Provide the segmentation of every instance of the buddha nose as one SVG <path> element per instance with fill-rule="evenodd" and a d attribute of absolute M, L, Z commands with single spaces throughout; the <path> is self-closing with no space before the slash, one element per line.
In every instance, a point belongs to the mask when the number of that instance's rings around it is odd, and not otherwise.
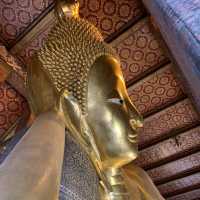
<path fill-rule="evenodd" d="M 128 103 L 127 101 L 128 105 L 127 106 L 128 108 L 130 120 L 129 120 L 131 127 L 135 130 L 139 129 L 137 128 L 142 128 L 143 126 L 143 118 L 142 116 L 134 105 L 130 99 L 129 97 L 128 99 Z"/>

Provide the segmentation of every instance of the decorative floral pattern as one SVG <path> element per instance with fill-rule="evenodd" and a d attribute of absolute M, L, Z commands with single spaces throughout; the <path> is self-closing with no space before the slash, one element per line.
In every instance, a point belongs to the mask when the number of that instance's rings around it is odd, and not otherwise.
<path fill-rule="evenodd" d="M 190 153 L 198 147 L 199 147 L 200 143 L 200 126 L 196 128 L 192 129 L 175 137 L 173 137 L 169 139 L 152 146 L 145 149 L 141 151 L 139 157 L 136 161 L 135 163 L 142 167 L 146 169 L 153 166 L 157 163 L 159 163 L 165 160 L 172 160 L 176 158 L 180 155 L 187 152 Z"/>
<path fill-rule="evenodd" d="M 172 71 L 172 65 L 169 65 L 165 67 L 148 76 L 144 79 L 135 84 L 128 89 L 130 97 L 136 106 L 139 111 L 144 115 L 154 112 L 165 105 L 169 104 L 169 103 L 173 102 L 183 96 L 183 91 L 182 91 L 178 82 L 174 76 L 173 72 Z"/>
<path fill-rule="evenodd" d="M 147 171 L 148 173 L 155 183 L 163 182 L 164 181 L 168 179 L 172 178 L 181 174 L 185 174 L 189 172 L 191 172 L 198 168 L 200 165 L 200 152 L 198 152 L 196 153 L 183 158 L 176 160 L 160 166 Z"/>
<path fill-rule="evenodd" d="M 134 18 L 138 17 L 143 15 L 144 11 L 144 8 L 141 1 L 139 0 L 86 0 L 81 0 L 80 3 L 81 4 L 80 8 L 80 12 L 81 16 L 85 18 L 94 24 L 102 33 L 105 38 L 111 34 L 118 30 L 130 20 L 134 20 Z"/>
<path fill-rule="evenodd" d="M 147 146 L 152 142 L 154 142 L 164 137 L 169 136 L 170 133 L 176 129 L 176 130 L 185 128 L 195 124 L 200 121 L 198 115 L 194 109 L 189 99 L 186 100 L 182 101 L 154 115 L 149 117 L 144 120 L 144 126 L 141 130 L 140 128 L 139 137 L 139 144 L 140 148 L 143 148 Z"/>
<path fill-rule="evenodd" d="M 146 72 L 149 72 L 160 66 L 164 62 L 168 59 L 165 56 L 163 51 L 160 46 L 158 40 L 155 36 L 150 25 L 150 21 L 147 17 L 146 19 L 142 20 L 135 25 L 119 37 L 114 41 L 112 43 L 113 47 L 115 47 L 120 57 L 123 71 L 127 83 L 132 82 L 144 76 Z"/>
<path fill-rule="evenodd" d="M 164 184 L 158 186 L 159 191 L 161 192 L 164 197 L 168 197 L 173 195 L 173 194 L 178 192 L 180 191 L 184 191 L 188 189 L 190 187 L 195 187 L 199 185 L 200 185 L 200 173 L 196 173 L 189 176 L 187 176 L 183 178 L 177 179 Z"/>
<path fill-rule="evenodd" d="M 3 45 L 0 44 L 0 59 L 2 59 L 6 62 L 11 66 L 13 67 L 14 71 L 13 70 L 7 79 L 7 83 L 8 82 L 19 92 L 24 96 L 26 95 L 24 81 L 25 81 L 26 73 L 24 70 L 24 67 L 20 61 L 15 57 L 10 54 Z"/>
<path fill-rule="evenodd" d="M 27 63 L 29 58 L 38 50 L 42 47 L 48 34 L 50 31 L 50 30 L 54 24 L 52 23 L 50 23 L 46 26 L 41 28 L 41 29 L 38 34 L 37 34 L 33 37 L 31 41 L 28 42 L 27 46 L 26 46 L 18 52 L 14 55 L 21 60 L 24 64 L 25 66 Z"/>
<path fill-rule="evenodd" d="M 130 20 L 134 20 L 134 18 L 143 15 L 145 11 L 140 1 L 138 0 L 124 0 L 120 1 L 114 0 L 80 0 L 80 12 L 81 16 L 88 20 L 96 26 L 102 33 L 105 38 L 109 36 L 114 32 L 115 32 L 119 29 Z M 31 40 L 18 52 L 15 54 L 22 60 L 26 60 L 37 50 L 41 47 L 50 30 L 54 23 L 52 19 L 47 25 L 43 27 L 39 27 L 40 30 L 38 32 L 34 37 L 31 37 Z M 126 11 L 127 17 L 123 17 L 118 13 L 121 13 L 121 10 Z"/>
<path fill-rule="evenodd" d="M 25 30 L 44 10 L 46 8 L 54 1 L 52 0 L 1 0 L 0 3 L 0 33 L 1 35 L 7 43 L 9 43 L 15 40 L 17 36 Z"/>
<path fill-rule="evenodd" d="M 191 196 L 193 199 L 193 200 L 197 200 L 199 198 L 200 194 L 200 189 L 195 189 L 197 190 L 194 190 L 184 193 L 171 197 L 166 200 L 191 200 Z"/>
<path fill-rule="evenodd" d="M 12 72 L 9 76 L 6 81 L 18 92 L 24 97 L 26 98 L 27 94 L 27 92 L 25 86 L 25 79 L 23 77 L 19 76 L 19 74 L 18 73 L 14 71 L 15 72 Z"/>
<path fill-rule="evenodd" d="M 25 78 L 26 75 L 24 74 L 26 74 L 23 68 L 23 66 L 21 62 L 15 57 L 10 54 L 6 49 L 4 45 L 0 44 L 0 58 L 2 59 L 6 62 L 11 66 L 12 66 L 15 71 L 23 78 Z"/>
<path fill-rule="evenodd" d="M 0 85 L 0 136 L 14 123 L 15 123 L 17 119 L 21 117 L 26 110 L 27 112 L 28 106 L 26 100 L 21 96 L 9 85 L 5 83 L 4 83 Z"/>
<path fill-rule="evenodd" d="M 80 0 L 80 12 L 81 16 L 89 20 L 101 30 L 103 35 L 106 37 L 119 29 L 124 25 L 130 20 L 143 15 L 144 11 L 144 8 L 140 0 L 136 0 L 132 1 L 132 0 Z M 54 0 L 16 0 L 2 0 L 0 3 L 0 33 L 3 37 L 6 42 L 9 43 L 13 41 L 44 11 Z"/>

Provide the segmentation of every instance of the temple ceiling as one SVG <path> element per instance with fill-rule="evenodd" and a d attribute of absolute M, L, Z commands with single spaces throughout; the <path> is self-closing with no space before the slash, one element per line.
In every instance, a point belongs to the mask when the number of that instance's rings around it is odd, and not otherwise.
<path fill-rule="evenodd" d="M 174 64 L 171 62 L 163 48 L 161 40 L 152 25 L 150 16 L 144 7 L 141 0 L 81 0 L 81 16 L 87 19 L 100 29 L 106 41 L 116 49 L 121 59 L 122 68 L 130 96 L 132 100 L 144 117 L 144 127 L 140 132 L 140 156 L 136 163 L 146 169 L 149 174 L 157 185 L 162 194 L 169 200 L 193 200 L 200 196 L 200 191 L 198 188 L 200 181 L 198 170 L 200 170 L 200 155 L 199 151 L 200 143 L 200 128 L 199 117 L 191 101 L 184 91 L 183 85 L 180 81 L 178 75 L 174 70 Z M 8 78 L 5 83 L 1 83 L 0 88 L 0 140 L 7 130 L 29 110 L 26 100 L 26 92 L 24 88 L 24 82 L 26 75 L 26 71 L 27 63 L 33 53 L 41 47 L 55 21 L 52 16 L 54 4 L 53 0 L 0 0 L 0 57 L 11 65 L 15 70 Z"/>

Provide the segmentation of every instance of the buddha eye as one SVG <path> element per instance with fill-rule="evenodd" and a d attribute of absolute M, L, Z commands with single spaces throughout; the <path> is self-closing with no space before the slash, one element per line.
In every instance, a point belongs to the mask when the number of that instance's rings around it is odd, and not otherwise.
<path fill-rule="evenodd" d="M 108 102 L 117 104 L 122 105 L 124 104 L 124 100 L 119 98 L 110 98 L 112 99 L 108 99 Z"/>

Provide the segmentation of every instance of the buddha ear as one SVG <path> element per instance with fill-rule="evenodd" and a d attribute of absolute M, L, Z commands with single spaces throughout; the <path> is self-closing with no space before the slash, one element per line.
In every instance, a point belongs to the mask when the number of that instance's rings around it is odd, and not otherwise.
<path fill-rule="evenodd" d="M 86 130 L 87 125 L 86 127 L 85 117 L 82 114 L 81 108 L 78 102 L 71 93 L 70 93 L 65 89 L 61 91 L 59 99 L 56 107 L 59 114 L 62 118 L 65 124 L 66 128 L 68 128 L 72 137 L 73 137 L 75 141 L 79 143 L 85 150 L 87 152 L 91 151 L 90 150 L 91 145 L 85 130 Z"/>
<path fill-rule="evenodd" d="M 73 95 L 66 90 L 62 90 L 60 96 L 59 100 L 56 107 L 59 114 L 65 122 L 66 128 L 68 128 L 72 137 L 83 147 L 86 152 L 86 153 L 91 154 L 92 151 L 95 155 L 96 159 L 100 160 L 100 155 L 97 147 L 95 141 L 93 134 L 88 125 L 86 118 L 87 117 L 82 114 L 81 108 L 78 102 L 73 96 Z"/>
<path fill-rule="evenodd" d="M 80 131 L 81 129 L 81 122 L 82 114 L 81 109 L 78 102 L 70 92 L 69 92 L 65 89 L 63 89 L 60 94 L 59 97 L 57 104 L 57 106 L 56 106 L 58 111 L 65 123 L 66 127 L 67 128 L 71 131 Z"/>

